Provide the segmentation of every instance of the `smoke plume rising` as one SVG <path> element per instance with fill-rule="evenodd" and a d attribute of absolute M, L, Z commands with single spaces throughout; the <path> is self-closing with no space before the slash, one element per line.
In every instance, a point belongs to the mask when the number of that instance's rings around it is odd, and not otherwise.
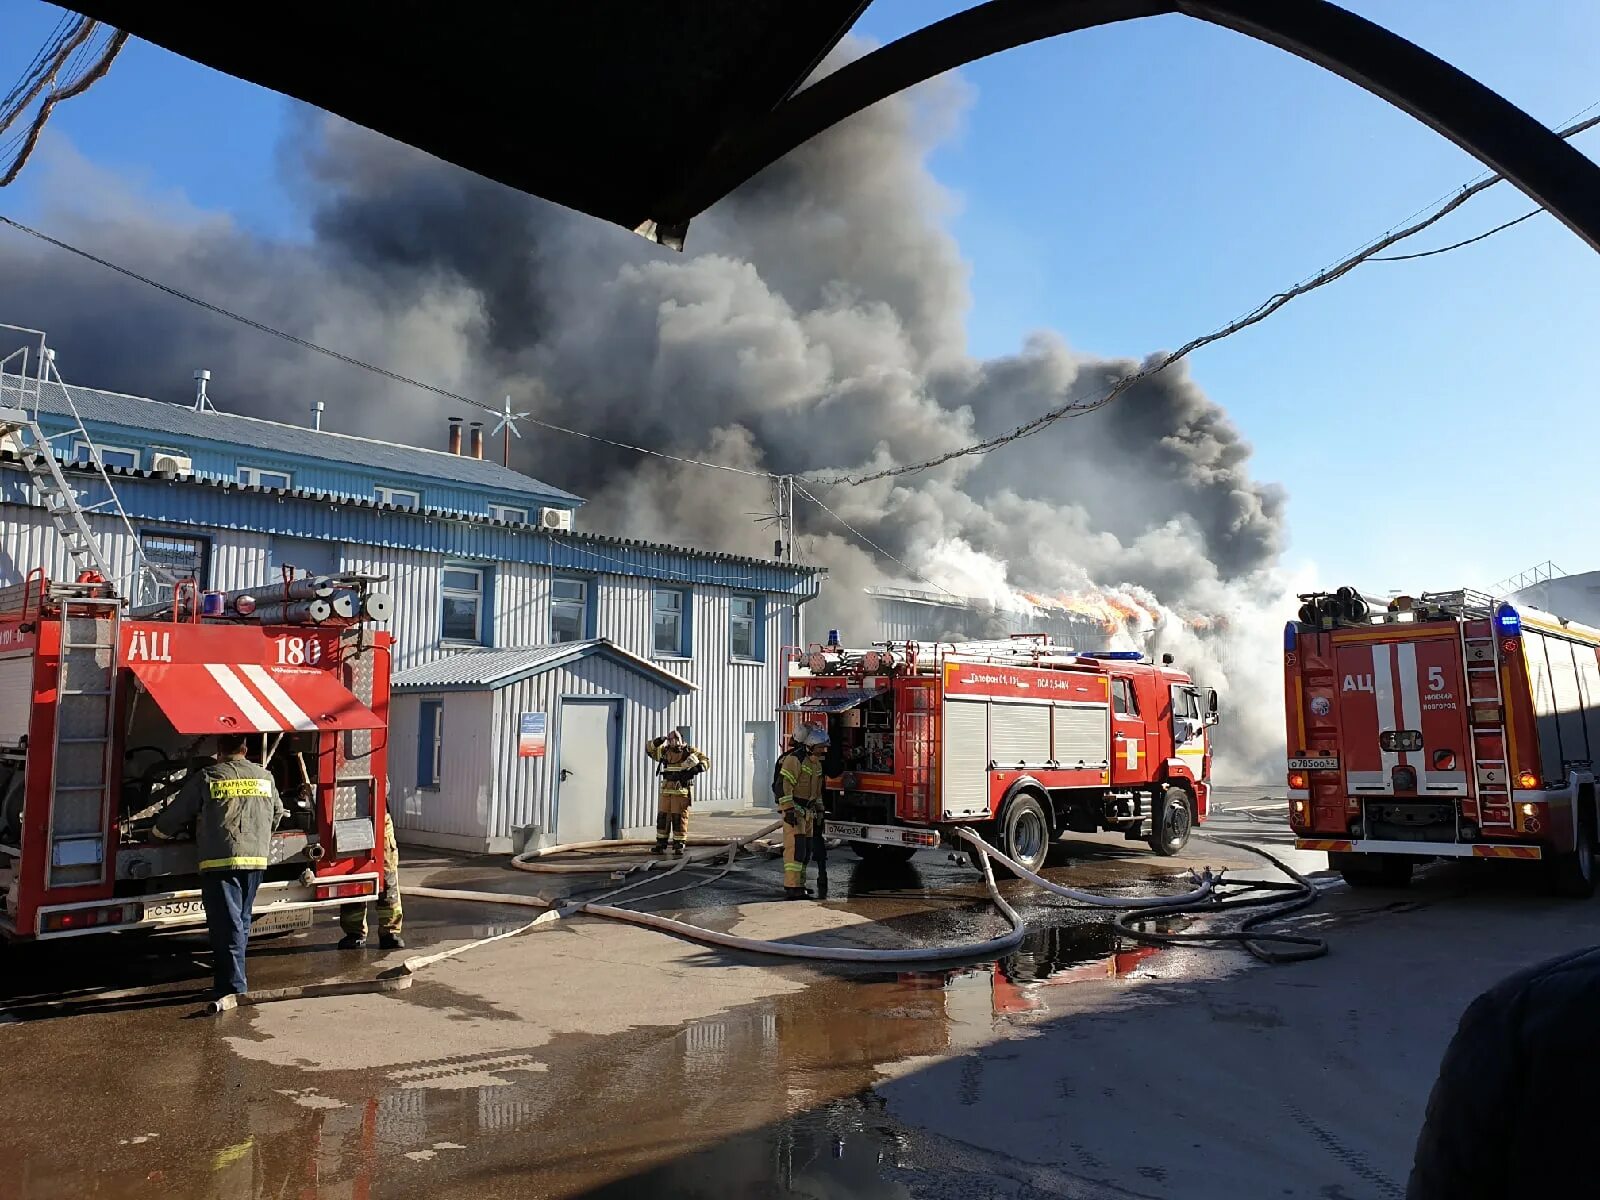
<path fill-rule="evenodd" d="M 220 215 L 160 205 L 84 163 L 58 141 L 42 157 L 51 232 L 125 265 L 327 346 L 498 405 L 503 394 L 544 419 L 678 454 L 771 472 L 823 475 L 921 460 L 1006 429 L 1069 397 L 1092 397 L 1133 364 L 1086 359 L 1053 333 L 1034 334 L 1014 355 L 979 361 L 966 351 L 967 270 L 941 219 L 949 202 L 925 164 L 964 98 L 948 79 L 878 105 L 789 156 L 694 223 L 686 256 L 511 191 L 339 121 L 299 112 L 283 155 L 308 216 L 309 238 L 280 243 L 251 236 Z M 1024 592 L 1115 611 L 1113 637 L 1177 659 L 1225 695 L 1219 772 L 1246 777 L 1282 754 L 1275 630 L 1282 618 L 1283 493 L 1251 478 L 1247 443 L 1181 364 L 1135 386 L 1117 403 L 980 458 L 959 459 L 927 473 L 853 487 L 806 484 L 847 521 L 933 584 L 1012 607 Z M 482 417 L 219 318 L 15 234 L 0 240 L 0 319 L 47 330 L 68 381 L 171 400 L 188 399 L 193 368 L 210 367 L 220 408 L 301 422 L 313 397 L 329 401 L 325 427 L 439 447 L 447 415 Z M 772 504 L 765 481 L 640 456 L 534 428 L 513 450 L 515 467 L 588 498 L 582 527 L 760 556 L 771 552 L 771 530 L 749 519 Z M 865 642 L 873 629 L 864 586 L 916 580 L 801 501 L 801 556 L 830 567 L 830 578 L 807 622 Z"/>

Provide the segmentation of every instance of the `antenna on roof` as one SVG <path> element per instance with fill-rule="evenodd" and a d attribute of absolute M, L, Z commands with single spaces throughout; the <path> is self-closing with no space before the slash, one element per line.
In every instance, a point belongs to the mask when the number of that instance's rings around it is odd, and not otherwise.
<path fill-rule="evenodd" d="M 192 412 L 217 412 L 207 393 L 207 383 L 211 377 L 209 370 L 197 369 L 193 376 L 196 383 L 196 392 Z"/>
<path fill-rule="evenodd" d="M 515 419 L 528 417 L 532 412 L 511 412 L 511 397 L 507 395 L 497 424 L 491 432 L 491 436 L 497 433 L 503 433 L 503 465 L 509 468 L 509 454 L 510 438 L 513 434 L 520 439 L 520 433 L 515 424 Z"/>

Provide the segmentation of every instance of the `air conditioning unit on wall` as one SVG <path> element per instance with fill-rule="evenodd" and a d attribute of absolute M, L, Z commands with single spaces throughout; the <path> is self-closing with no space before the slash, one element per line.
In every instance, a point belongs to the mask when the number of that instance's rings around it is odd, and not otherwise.
<path fill-rule="evenodd" d="M 156 451 L 152 453 L 151 472 L 159 474 L 168 474 L 179 477 L 187 477 L 193 474 L 192 460 L 189 456 L 163 451 Z"/>
<path fill-rule="evenodd" d="M 563 531 L 570 532 L 573 527 L 573 515 L 571 510 L 548 507 L 544 507 L 539 510 L 539 522 L 540 528 L 550 531 Z"/>

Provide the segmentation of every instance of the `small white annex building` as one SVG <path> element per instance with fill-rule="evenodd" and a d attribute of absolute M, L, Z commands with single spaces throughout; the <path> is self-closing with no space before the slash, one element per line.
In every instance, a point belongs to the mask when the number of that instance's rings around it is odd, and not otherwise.
<path fill-rule="evenodd" d="M 697 685 L 602 638 L 520 649 L 468 651 L 405 670 L 394 678 L 391 712 L 393 813 L 407 841 L 484 852 L 640 834 L 654 827 L 655 807 L 654 764 L 642 753 L 645 742 L 674 728 L 672 711 Z M 414 746 L 416 770 L 402 758 Z"/>

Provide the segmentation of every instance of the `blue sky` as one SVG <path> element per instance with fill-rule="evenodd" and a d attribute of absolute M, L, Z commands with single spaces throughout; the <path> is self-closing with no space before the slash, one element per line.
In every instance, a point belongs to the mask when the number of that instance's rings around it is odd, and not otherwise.
<path fill-rule="evenodd" d="M 931 167 L 957 200 L 949 224 L 972 268 L 971 350 L 983 356 L 1013 351 L 1031 329 L 1054 328 L 1084 352 L 1139 356 L 1188 341 L 1338 258 L 1480 172 L 1477 162 L 1385 103 L 1292 56 L 1186 18 L 1166 17 L 1094 30 L 1008 53 L 964 70 L 972 98 L 955 135 L 934 154 Z M 1190 361 L 1197 378 L 1255 444 L 1257 477 L 1283 482 L 1290 494 L 1290 566 L 1315 569 L 1321 582 L 1384 589 L 1484 585 L 1550 557 L 1571 572 L 1600 566 L 1600 474 L 1563 446 L 1587 441 L 1597 389 L 1588 353 L 1600 324 L 1600 258 L 1550 218 L 1541 216 L 1475 247 L 1415 264 L 1374 264 Z M 56 110 L 51 129 L 89 159 L 151 192 L 231 214 L 239 224 L 271 234 L 297 234 L 299 213 L 279 177 L 275 147 L 289 108 L 284 99 L 135 41 L 93 92 Z M 1350 0 L 1349 6 L 1430 48 L 1554 125 L 1599 101 L 1600 5 L 1553 0 Z M 13 79 L 61 15 L 37 0 L 12 0 L 4 7 L 0 78 Z M 1415 240 L 1420 249 L 1468 236 L 1528 209 L 1529 201 L 1504 184 Z M 876 0 L 858 31 L 884 41 L 963 6 L 950 0 Z M 0 212 L 38 217 L 28 173 L 0 201 Z M 1578 140 L 1589 154 L 1600 154 L 1600 129 Z"/>

